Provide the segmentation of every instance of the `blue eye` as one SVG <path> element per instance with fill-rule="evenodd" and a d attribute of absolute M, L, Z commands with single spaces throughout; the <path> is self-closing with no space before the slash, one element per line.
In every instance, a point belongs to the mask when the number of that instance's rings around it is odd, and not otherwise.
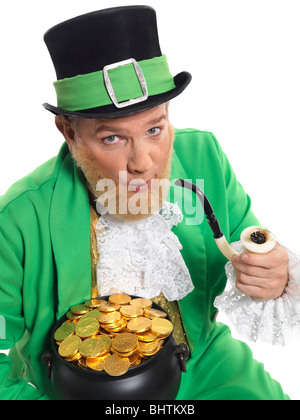
<path fill-rule="evenodd" d="M 157 127 L 153 127 L 155 128 L 152 128 L 149 130 L 148 131 L 149 134 L 152 135 L 158 135 L 160 133 L 161 129 Z"/>
<path fill-rule="evenodd" d="M 114 136 L 105 137 L 107 138 L 103 139 L 103 142 L 107 144 L 113 144 L 117 142 L 120 138 L 119 136 L 113 135 Z"/>

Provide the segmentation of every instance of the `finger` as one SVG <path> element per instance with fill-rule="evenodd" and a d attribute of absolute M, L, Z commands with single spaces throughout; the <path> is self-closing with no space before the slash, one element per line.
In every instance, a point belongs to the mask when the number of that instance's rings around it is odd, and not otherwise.
<path fill-rule="evenodd" d="M 275 268 L 277 264 L 277 260 L 272 250 L 269 253 L 265 254 L 257 254 L 249 252 L 245 253 L 241 255 L 241 262 L 247 265 L 258 267 L 266 269 L 271 269 Z"/>
<path fill-rule="evenodd" d="M 250 297 L 255 301 L 264 301 L 269 300 L 268 294 L 267 290 L 257 286 L 255 286 L 244 284 L 238 281 L 236 283 L 236 288 L 246 295 Z"/>
<path fill-rule="evenodd" d="M 255 266 L 243 263 L 239 259 L 235 259 L 232 263 L 234 269 L 249 276 L 260 278 L 267 278 L 271 276 L 272 276 L 272 274 L 269 269 L 263 268 L 264 267 Z"/>
<path fill-rule="evenodd" d="M 268 284 L 268 280 L 267 279 L 258 277 L 250 276 L 244 273 L 235 270 L 234 273 L 237 281 L 242 284 L 246 286 L 250 286 L 264 288 L 269 287 L 265 284 Z"/>
<path fill-rule="evenodd" d="M 246 264 L 255 266 L 271 270 L 277 267 L 282 264 L 285 264 L 288 257 L 286 251 L 277 243 L 275 247 L 269 252 L 265 254 L 260 254 L 247 251 L 240 256 L 240 261 Z"/>
<path fill-rule="evenodd" d="M 279 266 L 287 263 L 287 259 L 285 254 L 281 254 L 281 250 L 277 249 L 276 251 L 275 249 L 265 254 L 257 254 L 249 252 L 244 253 L 239 256 L 235 256 L 231 259 L 233 264 L 241 264 L 258 267 L 269 270 L 276 270 Z"/>

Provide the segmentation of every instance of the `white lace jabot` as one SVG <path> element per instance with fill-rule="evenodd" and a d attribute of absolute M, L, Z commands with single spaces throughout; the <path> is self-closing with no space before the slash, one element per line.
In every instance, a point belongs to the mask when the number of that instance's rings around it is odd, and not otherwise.
<path fill-rule="evenodd" d="M 181 255 L 180 251 L 182 247 L 176 235 L 171 231 L 172 227 L 182 221 L 183 216 L 177 204 L 164 202 L 160 212 L 140 221 L 134 222 L 127 222 L 108 215 L 100 216 L 96 226 L 96 230 L 98 250 L 100 256 L 97 267 L 97 275 L 98 291 L 100 295 L 109 295 L 113 293 L 120 292 L 151 299 L 163 293 L 168 301 L 172 301 L 181 299 L 191 292 L 194 288 L 189 272 Z"/>

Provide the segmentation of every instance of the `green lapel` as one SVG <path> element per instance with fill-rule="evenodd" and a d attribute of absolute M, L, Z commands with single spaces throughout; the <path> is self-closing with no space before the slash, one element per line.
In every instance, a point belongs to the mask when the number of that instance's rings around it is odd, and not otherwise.
<path fill-rule="evenodd" d="M 54 189 L 50 212 L 50 233 L 52 242 L 54 258 L 57 272 L 57 283 L 58 299 L 57 318 L 59 318 L 72 306 L 90 298 L 91 292 L 91 274 L 90 251 L 90 213 L 88 196 L 84 178 L 82 174 L 77 168 L 70 154 L 71 153 L 67 153 L 63 161 L 59 175 Z"/>

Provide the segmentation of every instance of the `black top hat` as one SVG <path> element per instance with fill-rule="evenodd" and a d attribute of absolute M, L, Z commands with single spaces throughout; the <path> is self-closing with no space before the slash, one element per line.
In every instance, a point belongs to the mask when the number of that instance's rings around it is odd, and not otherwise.
<path fill-rule="evenodd" d="M 187 72 L 183 72 L 174 77 L 170 74 L 166 56 L 161 53 L 158 36 L 155 10 L 147 6 L 128 6 L 106 9 L 86 14 L 61 23 L 48 30 L 45 35 L 44 39 L 50 53 L 57 75 L 57 80 L 54 84 L 56 90 L 58 103 L 56 107 L 46 103 L 42 105 L 56 115 L 61 114 L 89 118 L 98 118 L 122 116 L 149 109 L 165 102 L 179 95 L 187 86 L 191 80 L 191 75 Z"/>

